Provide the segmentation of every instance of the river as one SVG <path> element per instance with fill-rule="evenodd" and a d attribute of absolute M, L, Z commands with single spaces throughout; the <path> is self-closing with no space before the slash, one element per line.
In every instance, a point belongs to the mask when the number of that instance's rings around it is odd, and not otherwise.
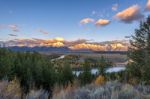
<path fill-rule="evenodd" d="M 127 68 L 124 66 L 117 66 L 115 67 L 111 67 L 106 70 L 106 73 L 110 73 L 123 71 Z M 93 73 L 94 75 L 99 73 L 99 72 L 98 68 L 92 68 L 91 71 L 92 75 Z M 80 70 L 77 70 L 79 71 L 73 71 L 73 73 L 74 75 L 79 76 L 81 72 L 82 73 L 84 71 Z"/>

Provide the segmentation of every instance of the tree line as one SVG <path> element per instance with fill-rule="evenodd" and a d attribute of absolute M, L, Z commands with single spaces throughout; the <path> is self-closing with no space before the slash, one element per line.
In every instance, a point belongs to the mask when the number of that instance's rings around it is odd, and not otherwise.
<path fill-rule="evenodd" d="M 55 85 L 67 87 L 70 83 L 72 84 L 74 79 L 78 79 L 80 81 L 81 85 L 84 85 L 92 82 L 95 77 L 95 76 L 91 74 L 91 69 L 90 62 L 89 60 L 85 60 L 82 67 L 84 72 L 79 75 L 81 76 L 77 77 L 77 76 L 73 74 L 72 69 L 69 63 L 66 61 L 56 66 L 55 63 L 50 60 L 48 56 L 40 54 L 36 52 L 14 52 L 10 50 L 1 48 L 0 51 L 0 79 L 2 80 L 6 80 L 11 81 L 14 79 L 18 79 L 21 89 L 21 99 L 24 99 L 26 95 L 30 92 L 30 90 L 34 88 L 39 89 L 43 89 L 47 92 L 49 93 L 49 98 L 53 97 L 52 96 L 53 89 Z M 101 72 L 104 73 L 107 63 L 104 59 L 103 56 L 100 63 L 99 61 L 99 65 L 101 65 Z"/>
<path fill-rule="evenodd" d="M 52 95 L 52 91 L 55 83 L 63 84 L 64 85 L 73 80 L 73 75 L 71 69 L 68 65 L 65 65 L 63 68 L 59 69 L 56 70 L 53 65 L 47 57 L 38 53 L 34 52 L 13 52 L 9 50 L 5 49 L 0 49 L 0 79 L 2 80 L 6 80 L 10 81 L 14 79 L 15 78 L 17 78 L 19 81 L 22 92 L 21 98 L 23 99 L 28 93 L 29 93 L 30 89 L 35 88 L 39 89 L 41 88 L 48 92 L 49 94 L 49 99 Z"/>

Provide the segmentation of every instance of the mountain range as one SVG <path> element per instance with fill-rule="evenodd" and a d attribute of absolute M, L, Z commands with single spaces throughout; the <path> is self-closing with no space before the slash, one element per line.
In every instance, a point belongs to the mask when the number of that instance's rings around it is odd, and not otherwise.
<path fill-rule="evenodd" d="M 92 42 L 88 40 L 82 39 L 71 41 L 67 41 L 61 38 L 57 38 L 53 39 L 21 39 L 17 39 L 6 41 L 0 41 L 0 47 L 3 47 L 8 48 L 12 50 L 19 51 L 38 51 L 43 52 L 47 51 L 56 52 L 88 52 L 97 51 L 95 52 L 102 51 L 127 51 L 129 44 L 130 43 L 126 40 L 117 40 L 101 42 Z"/>

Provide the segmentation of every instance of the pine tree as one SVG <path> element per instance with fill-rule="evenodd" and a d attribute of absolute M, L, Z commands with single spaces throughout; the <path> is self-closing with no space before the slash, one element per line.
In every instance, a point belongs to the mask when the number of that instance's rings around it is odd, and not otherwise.
<path fill-rule="evenodd" d="M 72 70 L 69 64 L 67 63 L 65 63 L 62 69 L 62 82 L 64 86 L 66 86 L 70 83 L 73 83 L 73 75 Z"/>
<path fill-rule="evenodd" d="M 106 69 L 112 65 L 110 62 L 109 62 L 102 56 L 100 59 L 99 64 L 98 62 L 99 68 L 99 73 L 100 75 L 105 76 L 106 70 Z"/>
<path fill-rule="evenodd" d="M 130 45 L 128 57 L 129 57 L 129 61 L 130 61 L 127 67 L 127 71 L 128 71 L 130 77 L 133 77 L 141 82 L 145 82 L 149 81 L 150 77 L 149 73 L 150 71 L 150 17 L 148 17 L 146 21 L 141 22 L 139 28 L 135 30 L 135 34 L 133 36 L 132 34 L 132 39 L 130 41 Z"/>
<path fill-rule="evenodd" d="M 146 43 L 145 56 L 145 63 L 144 73 L 143 77 L 144 75 L 143 79 L 146 83 L 150 84 L 150 17 L 148 17 L 146 21 L 145 23 L 144 21 L 144 27 L 146 34 Z"/>
<path fill-rule="evenodd" d="M 83 85 L 91 83 L 92 79 L 91 69 L 89 65 L 89 63 L 90 62 L 86 61 L 85 62 L 83 65 L 83 74 L 82 72 L 79 76 L 82 86 Z"/>

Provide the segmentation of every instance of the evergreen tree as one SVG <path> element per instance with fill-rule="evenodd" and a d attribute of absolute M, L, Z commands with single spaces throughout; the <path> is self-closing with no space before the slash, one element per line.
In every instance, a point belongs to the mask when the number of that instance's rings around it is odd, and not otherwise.
<path fill-rule="evenodd" d="M 65 63 L 62 69 L 62 82 L 64 86 L 66 86 L 70 83 L 73 83 L 73 75 L 72 70 L 69 64 L 67 63 Z"/>
<path fill-rule="evenodd" d="M 89 63 L 90 62 L 86 61 L 85 62 L 83 65 L 83 74 L 82 72 L 79 76 L 82 86 L 83 85 L 91 83 L 92 79 L 91 69 L 89 65 Z"/>
<path fill-rule="evenodd" d="M 13 65 L 14 57 L 14 53 L 6 49 L 0 49 L 0 79 L 5 79 L 3 78 L 8 79 L 9 78 L 11 71 L 11 66 Z"/>
<path fill-rule="evenodd" d="M 56 81 L 55 75 L 55 71 L 54 68 L 53 68 L 51 63 L 47 60 L 47 62 L 46 60 L 44 65 L 43 63 L 42 69 L 43 67 L 42 72 L 42 85 L 43 89 L 45 89 L 49 94 L 48 99 L 50 99 L 52 96 L 53 88 Z"/>
<path fill-rule="evenodd" d="M 103 76 L 105 76 L 106 72 L 106 69 L 112 65 L 113 64 L 108 61 L 102 56 L 99 61 L 98 63 L 99 67 L 99 74 Z"/>
<path fill-rule="evenodd" d="M 149 75 L 150 69 L 150 17 L 148 17 L 146 21 L 141 22 L 139 28 L 135 30 L 135 34 L 133 36 L 132 34 L 132 39 L 130 41 L 130 45 L 131 45 L 129 49 L 129 55 L 128 53 L 129 61 L 130 61 L 127 67 L 127 71 L 128 71 L 130 77 L 133 77 L 141 82 L 148 82 L 150 79 L 150 73 Z"/>

